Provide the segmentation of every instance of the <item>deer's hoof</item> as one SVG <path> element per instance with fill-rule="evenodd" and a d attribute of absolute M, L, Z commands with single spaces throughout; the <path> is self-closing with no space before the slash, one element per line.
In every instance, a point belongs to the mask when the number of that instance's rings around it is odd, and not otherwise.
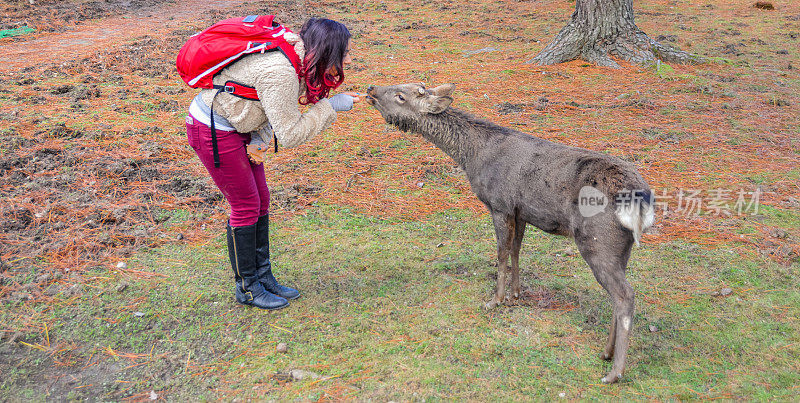
<path fill-rule="evenodd" d="M 622 378 L 622 374 L 615 371 L 613 371 L 601 379 L 601 382 L 605 384 L 612 384 L 617 382 Z"/>
<path fill-rule="evenodd" d="M 614 355 L 613 352 L 603 352 L 599 354 L 599 357 L 603 360 L 607 361 L 612 359 Z"/>
<path fill-rule="evenodd" d="M 498 306 L 500 303 L 497 299 L 496 297 L 495 297 L 484 305 L 484 309 L 486 310 L 490 310 Z"/>

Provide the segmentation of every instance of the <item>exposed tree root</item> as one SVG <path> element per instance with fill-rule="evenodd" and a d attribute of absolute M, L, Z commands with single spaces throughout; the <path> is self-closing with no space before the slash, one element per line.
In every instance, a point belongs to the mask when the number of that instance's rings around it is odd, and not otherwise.
<path fill-rule="evenodd" d="M 623 27 L 615 32 L 602 34 L 601 30 L 591 29 L 573 20 L 559 32 L 557 36 L 536 56 L 526 63 L 535 63 L 541 65 L 550 65 L 573 60 L 581 59 L 599 66 L 619 68 L 620 66 L 614 59 L 626 60 L 632 63 L 648 65 L 660 60 L 668 63 L 689 64 L 701 63 L 705 61 L 703 57 L 673 48 L 655 41 L 632 23 L 622 23 Z"/>

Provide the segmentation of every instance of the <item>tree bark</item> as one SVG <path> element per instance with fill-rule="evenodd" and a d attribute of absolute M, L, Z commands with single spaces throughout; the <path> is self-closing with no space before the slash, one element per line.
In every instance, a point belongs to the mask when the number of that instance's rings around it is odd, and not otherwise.
<path fill-rule="evenodd" d="M 651 64 L 658 60 L 683 64 L 702 62 L 701 57 L 663 45 L 651 39 L 635 25 L 632 0 L 576 0 L 576 8 L 571 20 L 543 50 L 528 63 L 536 63 L 542 65 L 550 65 L 577 59 L 581 59 L 602 66 L 619 68 L 618 63 L 611 58 L 613 57 L 639 64 Z"/>

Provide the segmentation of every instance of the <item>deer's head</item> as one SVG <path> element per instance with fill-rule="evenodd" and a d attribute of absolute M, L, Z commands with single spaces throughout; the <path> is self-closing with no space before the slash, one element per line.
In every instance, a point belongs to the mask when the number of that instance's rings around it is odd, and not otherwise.
<path fill-rule="evenodd" d="M 426 89 L 424 83 L 414 83 L 389 86 L 372 86 L 368 88 L 366 100 L 369 104 L 374 106 L 382 115 L 387 122 L 392 122 L 422 118 L 428 114 L 439 114 L 445 111 L 451 104 L 453 100 L 451 96 L 455 88 L 455 84 L 444 84 L 432 89 Z"/>

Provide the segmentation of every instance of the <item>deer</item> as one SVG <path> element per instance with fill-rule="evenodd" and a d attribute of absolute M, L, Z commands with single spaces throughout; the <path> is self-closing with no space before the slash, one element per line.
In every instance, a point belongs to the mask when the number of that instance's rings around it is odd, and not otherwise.
<path fill-rule="evenodd" d="M 648 185 L 633 165 L 617 157 L 550 141 L 493 123 L 451 106 L 455 84 L 444 84 L 428 90 L 422 82 L 387 86 L 369 86 L 364 99 L 381 114 L 385 122 L 403 131 L 418 134 L 451 157 L 465 173 L 473 192 L 489 211 L 493 224 L 497 243 L 498 275 L 494 295 L 484 307 L 488 309 L 518 299 L 521 293 L 519 255 L 527 223 L 549 233 L 573 238 L 582 257 L 588 264 L 595 278 L 610 296 L 613 308 L 609 336 L 600 358 L 613 361 L 611 371 L 601 380 L 605 383 L 615 383 L 621 379 L 625 369 L 634 312 L 634 292 L 625 275 L 633 244 L 639 245 L 641 236 L 655 221 L 653 195 Z M 507 288 L 509 273 L 511 286 Z"/>

